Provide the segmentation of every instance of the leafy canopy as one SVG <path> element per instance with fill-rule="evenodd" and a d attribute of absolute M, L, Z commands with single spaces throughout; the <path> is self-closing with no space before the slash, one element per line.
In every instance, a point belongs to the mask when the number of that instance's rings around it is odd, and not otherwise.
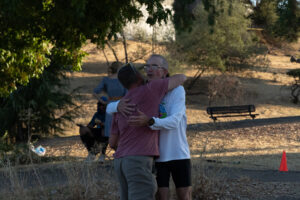
<path fill-rule="evenodd" d="M 264 28 L 268 34 L 274 37 L 286 40 L 292 42 L 297 40 L 299 36 L 300 28 L 300 1 L 296 0 L 261 0 L 254 9 L 254 11 L 251 17 L 255 25 L 260 26 Z"/>
<path fill-rule="evenodd" d="M 62 57 L 60 65 L 71 64 L 73 70 L 80 70 L 82 59 L 85 54 L 80 49 L 83 44 L 88 40 L 99 45 L 103 45 L 117 33 L 121 31 L 123 26 L 130 21 L 136 21 L 144 14 L 140 11 L 140 7 L 144 5 L 149 15 L 147 22 L 151 25 L 167 19 L 171 12 L 163 7 L 160 0 L 100 0 L 30 0 L 0 0 L 0 77 L 1 81 L 0 90 L 0 97 L 7 96 L 20 85 L 26 85 L 31 77 L 39 77 L 45 68 L 49 66 L 51 55 Z"/>
<path fill-rule="evenodd" d="M 188 32 L 184 32 L 178 35 L 176 43 L 178 48 L 177 49 L 180 56 L 176 56 L 176 58 L 183 58 L 183 61 L 199 69 L 214 68 L 224 71 L 230 67 L 243 63 L 246 59 L 256 54 L 262 53 L 259 50 L 257 41 L 252 33 L 247 30 L 251 22 L 245 15 L 247 9 L 242 1 L 227 2 L 225 1 L 220 5 L 217 0 L 209 2 L 214 5 L 213 9 L 206 10 L 205 5 L 200 3 L 194 12 L 195 19 L 193 25 L 192 30 Z M 213 19 L 210 19 L 211 12 L 218 13 Z M 214 20 L 213 25 L 211 21 L 209 20 Z"/>

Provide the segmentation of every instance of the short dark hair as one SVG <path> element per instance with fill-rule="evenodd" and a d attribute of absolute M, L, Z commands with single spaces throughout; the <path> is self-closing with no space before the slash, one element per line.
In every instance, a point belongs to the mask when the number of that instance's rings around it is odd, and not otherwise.
<path fill-rule="evenodd" d="M 109 69 L 110 67 L 111 71 L 112 74 L 116 74 L 118 71 L 118 70 L 122 65 L 122 63 L 120 62 L 114 62 L 110 65 Z"/>
<path fill-rule="evenodd" d="M 127 89 L 129 89 L 131 85 L 138 82 L 140 76 L 141 76 L 140 74 L 133 65 L 134 64 L 128 63 L 127 63 L 119 70 L 118 74 L 118 78 L 122 85 Z"/>

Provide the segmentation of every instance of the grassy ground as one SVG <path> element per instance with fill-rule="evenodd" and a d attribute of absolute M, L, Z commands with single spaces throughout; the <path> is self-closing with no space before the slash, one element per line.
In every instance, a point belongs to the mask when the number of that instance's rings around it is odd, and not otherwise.
<path fill-rule="evenodd" d="M 277 199 L 300 198 L 299 188 L 300 184 L 299 161 L 299 123 L 279 124 L 235 129 L 213 130 L 188 130 L 188 137 L 192 157 L 193 191 L 193 199 Z M 108 150 L 110 155 L 102 165 L 98 162 L 88 163 L 83 162 L 87 153 L 78 136 L 42 140 L 38 143 L 47 149 L 48 162 L 20 167 L 13 167 L 8 165 L 0 170 L 0 200 L 7 195 L 14 199 L 119 199 L 117 190 L 118 184 L 114 175 L 111 157 L 112 151 Z M 287 152 L 288 167 L 290 171 L 285 175 L 278 172 L 283 149 Z M 174 187 L 171 183 L 171 194 L 175 200 Z"/>
<path fill-rule="evenodd" d="M 278 170 L 282 153 L 285 149 L 287 156 L 289 171 L 297 177 L 300 170 L 300 134 L 299 123 L 284 123 L 233 129 L 226 127 L 221 130 L 211 128 L 189 129 L 187 133 L 190 146 L 193 166 L 193 199 L 295 199 L 300 198 L 299 188 L 299 182 L 284 179 L 275 181 L 270 179 L 256 179 L 250 173 L 274 172 Z M 1 183 L 10 183 L 1 185 L 0 199 L 118 199 L 117 192 L 117 185 L 112 168 L 111 159 L 113 151 L 109 150 L 109 157 L 103 166 L 96 162 L 88 165 L 82 162 L 87 155 L 87 151 L 79 140 L 77 126 L 72 123 L 66 133 L 67 137 L 42 140 L 38 143 L 46 148 L 47 162 L 28 166 L 26 168 L 30 175 L 26 175 L 23 167 L 13 167 L 7 162 L 1 170 L 0 177 Z M 231 96 L 236 98 L 226 98 L 213 101 L 212 105 L 256 104 L 258 119 L 264 119 L 277 117 L 300 116 L 300 107 L 290 102 L 289 87 L 293 79 L 284 74 L 290 69 L 299 68 L 300 64 L 289 63 L 289 55 L 295 53 L 300 47 L 300 42 L 291 47 L 283 49 L 274 49 L 267 57 L 270 61 L 269 67 L 256 67 L 237 73 L 228 74 L 221 76 L 216 72 L 206 72 L 191 92 L 200 94 L 186 96 L 188 125 L 197 124 L 201 127 L 213 123 L 205 111 L 209 101 L 207 95 L 209 83 L 217 76 L 221 86 L 233 81 L 240 90 L 238 95 L 232 92 Z M 77 103 L 83 104 L 82 114 L 76 119 L 77 123 L 87 124 L 96 109 L 96 101 L 92 95 L 92 90 L 106 74 L 106 61 L 102 53 L 92 45 L 88 45 L 84 48 L 91 54 L 85 60 L 82 72 L 75 72 L 70 75 L 72 88 L 83 87 L 80 91 L 83 98 Z M 139 43 L 129 41 L 129 55 L 133 57 L 139 47 Z M 230 118 L 218 120 L 221 122 L 241 120 L 246 118 Z M 122 45 L 116 47 L 118 55 L 123 58 Z M 192 78 L 195 71 L 189 68 L 185 73 Z M 113 56 L 110 51 L 106 50 L 109 60 L 113 62 Z M 172 185 L 172 196 L 174 197 L 174 186 Z M 34 179 L 36 186 L 29 183 Z M 48 183 L 61 183 L 60 180 L 65 182 L 57 185 Z M 138 59 L 138 64 L 144 61 Z"/>

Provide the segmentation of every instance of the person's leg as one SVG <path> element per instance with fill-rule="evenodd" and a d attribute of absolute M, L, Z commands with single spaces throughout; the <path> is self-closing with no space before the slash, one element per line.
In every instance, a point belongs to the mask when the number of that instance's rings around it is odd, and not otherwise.
<path fill-rule="evenodd" d="M 192 190 L 191 186 L 187 187 L 176 188 L 176 193 L 179 200 L 191 200 L 192 198 L 191 199 Z"/>
<path fill-rule="evenodd" d="M 171 161 L 171 172 L 174 183 L 175 183 L 177 196 L 179 200 L 191 200 L 191 190 L 192 192 L 191 183 L 191 166 L 190 159 L 186 159 L 182 160 L 177 160 Z"/>
<path fill-rule="evenodd" d="M 168 200 L 169 198 L 169 188 L 167 187 L 158 187 L 157 195 L 157 199 L 160 200 Z"/>
<path fill-rule="evenodd" d="M 120 158 L 118 159 L 114 159 L 114 169 L 120 184 L 119 192 L 120 194 L 120 200 L 128 200 L 128 188 L 127 181 L 124 175 L 122 167 L 124 158 Z"/>
<path fill-rule="evenodd" d="M 80 137 L 82 141 L 86 148 L 87 148 L 88 152 L 92 152 L 92 149 L 94 145 L 95 141 L 93 137 L 93 135 L 91 129 L 91 128 L 83 126 L 81 126 L 79 131 L 80 133 Z"/>
<path fill-rule="evenodd" d="M 109 138 L 102 135 L 104 135 L 104 129 L 102 128 L 96 128 L 94 132 L 96 142 L 95 142 L 98 146 L 98 148 L 97 149 L 99 154 L 100 150 L 99 146 L 102 145 L 101 154 L 98 160 L 98 161 L 103 162 L 104 162 L 105 158 L 106 151 L 108 144 Z"/>
<path fill-rule="evenodd" d="M 102 150 L 102 154 L 105 155 L 107 147 L 108 147 L 108 145 L 109 141 L 108 143 L 109 139 L 108 137 L 104 137 L 106 138 L 106 141 L 103 142 Z"/>
<path fill-rule="evenodd" d="M 143 156 L 129 156 L 124 158 L 124 165 L 122 166 L 124 171 L 124 175 L 126 178 L 128 185 L 128 197 L 129 199 L 140 200 L 151 200 L 155 199 L 155 195 L 156 191 L 157 188 L 155 179 L 153 174 L 152 173 L 152 169 L 153 157 Z"/>
<path fill-rule="evenodd" d="M 93 136 L 92 139 L 93 137 L 93 141 L 94 143 L 92 149 L 91 147 L 92 152 L 96 155 L 99 153 L 100 153 L 101 142 L 102 143 L 104 141 L 106 141 L 101 134 L 102 133 L 102 129 L 100 128 L 90 128 Z"/>
<path fill-rule="evenodd" d="M 102 155 L 105 155 L 106 150 L 108 145 L 109 139 L 109 137 L 104 136 L 104 129 L 102 128 L 97 128 L 97 132 L 95 132 L 96 138 L 96 140 L 97 142 L 102 144 L 102 149 L 101 151 Z"/>
<path fill-rule="evenodd" d="M 169 187 L 170 171 L 168 165 L 170 164 L 167 162 L 156 162 L 155 165 L 157 174 L 156 179 L 158 187 L 158 189 L 157 196 L 158 200 L 168 200 L 169 198 Z"/>
<path fill-rule="evenodd" d="M 103 137 L 102 146 L 101 154 L 98 160 L 100 162 L 104 162 L 105 160 L 106 154 L 106 150 L 108 146 L 109 140 L 109 138 L 107 137 Z"/>

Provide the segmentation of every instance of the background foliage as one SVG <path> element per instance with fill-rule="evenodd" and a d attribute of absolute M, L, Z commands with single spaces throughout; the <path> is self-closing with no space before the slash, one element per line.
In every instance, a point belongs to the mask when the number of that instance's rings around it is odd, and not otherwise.
<path fill-rule="evenodd" d="M 143 15 L 139 8 L 143 5 L 145 5 L 149 14 L 147 23 L 152 24 L 165 20 L 171 12 L 163 7 L 160 0 L 138 0 L 134 1 L 128 0 L 124 0 L 120 1 L 116 0 L 105 1 L 91 0 L 44 0 L 40 1 L 22 0 L 0 0 L 0 77 L 2 81 L 0 88 L 0 96 L 6 96 L 14 90 L 20 85 L 24 85 L 28 83 L 30 78 L 39 76 L 45 68 L 50 65 L 49 55 L 56 54 L 63 57 L 62 61 L 67 60 L 71 60 L 73 70 L 80 70 L 83 54 L 80 50 L 81 46 L 88 40 L 96 44 L 102 45 L 120 31 L 127 22 L 137 20 Z M 56 47 L 56 51 L 49 50 Z"/>
<path fill-rule="evenodd" d="M 41 134 L 45 135 L 61 133 L 69 120 L 70 122 L 78 113 L 79 106 L 74 103 L 75 92 L 68 92 L 68 86 L 67 78 L 65 75 L 65 71 L 69 71 L 70 67 L 62 66 L 54 61 L 53 60 L 49 67 L 45 69 L 39 78 L 32 78 L 27 86 L 21 86 L 16 90 L 7 98 L 2 98 L 0 101 L 1 108 L 0 113 L 0 132 L 3 134 L 8 131 L 8 141 L 13 142 L 30 140 L 32 133 L 37 135 Z"/>
<path fill-rule="evenodd" d="M 73 113 L 68 111 L 78 108 L 73 101 L 71 94 L 65 93 L 64 74 L 66 70 L 77 71 L 81 69 L 82 60 L 86 53 L 80 50 L 83 45 L 90 41 L 102 47 L 123 30 L 124 25 L 132 21 L 138 21 L 142 15 L 141 6 L 145 6 L 148 15 L 147 23 L 151 25 L 159 24 L 171 16 L 171 11 L 164 8 L 162 4 L 163 0 L 108 0 L 99 1 L 95 0 L 43 0 L 39 1 L 25 0 L 0 0 L 0 104 L 0 136 L 8 132 L 9 137 L 18 140 L 25 140 L 33 133 L 48 133 L 61 130 L 64 125 L 62 119 L 71 120 Z M 241 68 L 247 66 L 249 57 L 262 53 L 264 49 L 260 47 L 257 38 L 249 31 L 249 27 L 262 27 L 266 33 L 274 37 L 289 41 L 295 41 L 299 34 L 300 17 L 299 12 L 299 0 L 261 0 L 255 5 L 250 0 L 175 0 L 173 6 L 174 11 L 173 20 L 176 31 L 176 42 L 172 43 L 168 53 L 170 58 L 177 58 L 171 62 L 179 67 L 183 63 L 198 70 L 194 80 L 197 80 L 206 69 L 213 68 L 223 71 Z"/>
<path fill-rule="evenodd" d="M 245 4 L 241 1 L 228 2 L 224 1 L 221 5 L 218 1 L 210 1 L 210 5 L 215 9 L 210 9 L 206 10 L 205 4 L 200 3 L 194 10 L 194 18 L 192 30 L 183 32 L 177 35 L 175 43 L 174 42 L 175 48 L 170 48 L 174 58 L 178 59 L 183 63 L 198 70 L 194 80 L 198 79 L 204 71 L 211 68 L 223 71 L 236 69 L 240 69 L 246 66 L 248 61 L 247 59 L 253 56 L 264 53 L 266 49 L 262 48 L 259 43 L 253 32 L 247 31 L 252 21 L 244 14 L 248 12 Z M 216 13 L 213 19 L 210 18 L 211 12 Z M 210 20 L 214 20 L 213 24 Z"/>
<path fill-rule="evenodd" d="M 107 1 L 89 0 L 43 0 L 39 1 L 25 0 L 0 0 L 0 77 L 1 81 L 0 90 L 1 103 L 0 118 L 0 135 L 8 134 L 11 141 L 25 141 L 34 133 L 53 133 L 55 129 L 58 133 L 64 126 L 64 122 L 72 119 L 73 114 L 70 110 L 76 109 L 72 96 L 64 91 L 64 70 L 81 70 L 82 59 L 86 54 L 80 49 L 88 40 L 101 46 L 122 30 L 123 26 L 128 22 L 138 20 L 143 14 L 140 10 L 140 6 L 145 6 L 149 16 L 146 22 L 152 25 L 167 19 L 171 10 L 164 9 L 160 0 L 138 0 L 134 1 L 128 0 L 111 0 Z"/>
<path fill-rule="evenodd" d="M 288 41 L 297 41 L 299 36 L 300 20 L 300 2 L 296 0 L 261 0 L 259 4 L 254 8 L 254 12 L 251 16 L 255 25 L 265 28 L 266 33 L 273 37 Z"/>

